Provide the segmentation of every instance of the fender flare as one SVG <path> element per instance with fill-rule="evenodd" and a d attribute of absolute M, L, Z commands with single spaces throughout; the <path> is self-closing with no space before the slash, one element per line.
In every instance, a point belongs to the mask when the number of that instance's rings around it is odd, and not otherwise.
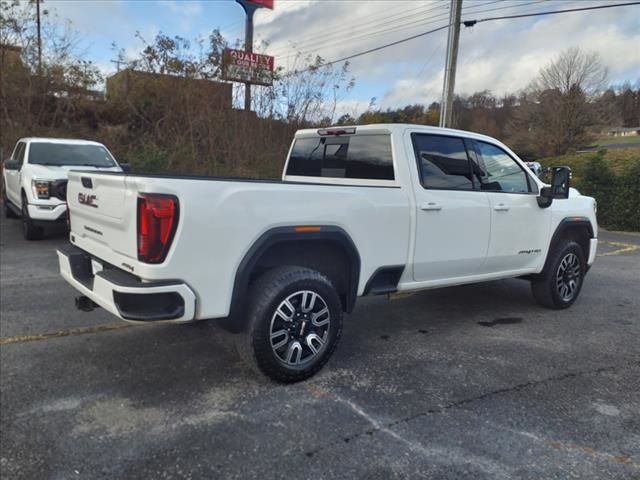
<path fill-rule="evenodd" d="M 575 217 L 567 217 L 561 220 L 555 230 L 552 236 L 542 272 L 547 272 L 548 266 L 552 250 L 559 241 L 562 235 L 567 229 L 577 227 L 586 228 L 590 239 L 594 239 L 594 229 L 592 224 L 588 218 L 579 216 L 579 217 L 573 216 Z M 584 252 L 586 258 L 589 254 L 588 251 Z"/>
<path fill-rule="evenodd" d="M 308 241 L 329 241 L 338 244 L 350 259 L 350 265 L 348 293 L 346 299 L 345 312 L 350 313 L 355 306 L 359 282 L 361 265 L 360 256 L 354 242 L 345 230 L 339 227 L 330 225 L 321 225 L 312 227 L 300 227 L 292 226 L 276 227 L 266 231 L 255 241 L 244 256 L 235 273 L 229 316 L 222 321 L 222 326 L 228 330 L 235 333 L 243 331 L 246 325 L 244 317 L 250 277 L 254 268 L 265 252 L 276 244 L 303 240 Z"/>

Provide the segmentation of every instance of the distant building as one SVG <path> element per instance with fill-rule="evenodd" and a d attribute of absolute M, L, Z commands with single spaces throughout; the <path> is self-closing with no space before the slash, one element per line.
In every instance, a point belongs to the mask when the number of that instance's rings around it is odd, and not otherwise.
<path fill-rule="evenodd" d="M 22 57 L 21 59 L 22 48 L 17 46 L 5 44 L 0 44 L 0 68 L 4 69 L 6 67 L 23 67 Z"/>
<path fill-rule="evenodd" d="M 632 136 L 636 136 L 640 135 L 640 126 L 636 127 L 617 127 L 608 129 L 605 133 L 609 136 L 620 137 Z"/>
<path fill-rule="evenodd" d="M 143 72 L 131 69 L 125 69 L 107 78 L 106 82 L 107 100 L 114 100 L 120 98 L 126 98 L 131 100 L 142 97 L 156 97 L 166 95 L 174 95 L 178 92 L 190 90 L 190 92 L 199 97 L 210 107 L 221 109 L 232 109 L 232 84 L 203 79 L 195 79 L 172 75 Z"/>

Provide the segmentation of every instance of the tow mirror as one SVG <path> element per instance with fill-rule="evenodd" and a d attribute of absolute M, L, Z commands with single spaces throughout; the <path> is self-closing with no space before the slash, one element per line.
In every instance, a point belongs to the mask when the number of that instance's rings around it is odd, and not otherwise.
<path fill-rule="evenodd" d="M 552 194 L 553 198 L 562 199 L 567 199 L 569 196 L 571 173 L 571 169 L 568 167 L 552 167 L 552 175 L 551 182 Z"/>
<path fill-rule="evenodd" d="M 4 168 L 7 170 L 19 170 L 20 166 L 20 163 L 16 160 L 9 159 L 4 162 Z"/>
<path fill-rule="evenodd" d="M 568 167 L 563 166 L 559 167 L 551 167 L 551 187 L 543 187 L 538 198 L 538 204 L 541 208 L 545 208 L 549 207 L 554 199 L 566 199 L 569 197 L 571 173 L 571 169 Z"/>
<path fill-rule="evenodd" d="M 130 164 L 128 163 L 121 163 L 119 164 L 123 172 L 130 172 L 131 170 Z"/>

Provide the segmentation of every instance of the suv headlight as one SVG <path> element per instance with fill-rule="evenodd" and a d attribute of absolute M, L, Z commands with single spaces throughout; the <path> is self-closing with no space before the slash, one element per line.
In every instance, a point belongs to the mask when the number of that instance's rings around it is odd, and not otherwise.
<path fill-rule="evenodd" d="M 50 197 L 51 182 L 44 180 L 38 180 L 34 179 L 32 182 L 32 189 L 34 197 L 41 199 L 49 199 Z"/>

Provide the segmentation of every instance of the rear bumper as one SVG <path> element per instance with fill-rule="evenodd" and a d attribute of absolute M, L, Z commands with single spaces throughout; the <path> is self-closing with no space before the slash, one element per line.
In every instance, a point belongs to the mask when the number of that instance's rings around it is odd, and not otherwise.
<path fill-rule="evenodd" d="M 195 314 L 196 298 L 194 292 L 182 281 L 154 281 L 146 282 L 127 272 L 105 264 L 104 269 L 94 274 L 91 263 L 91 255 L 71 244 L 57 250 L 60 272 L 63 278 L 81 293 L 106 310 L 124 320 L 131 322 L 159 322 L 182 323 L 194 320 Z"/>

